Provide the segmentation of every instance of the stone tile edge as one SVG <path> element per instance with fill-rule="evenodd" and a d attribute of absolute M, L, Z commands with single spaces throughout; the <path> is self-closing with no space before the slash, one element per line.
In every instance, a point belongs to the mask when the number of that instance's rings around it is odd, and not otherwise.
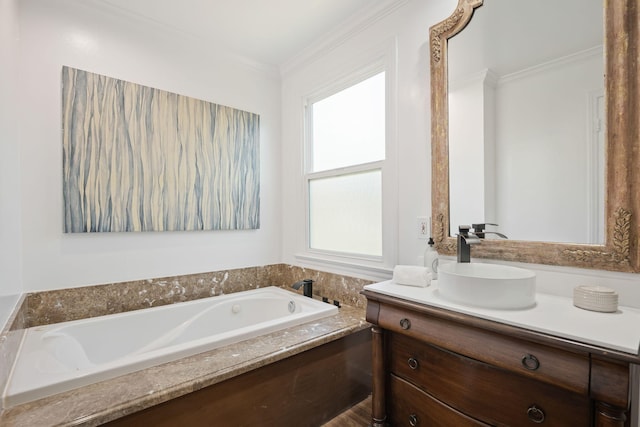
<path fill-rule="evenodd" d="M 27 294 L 20 311 L 24 313 L 24 328 L 117 313 L 193 300 L 268 286 L 290 287 L 294 282 L 304 279 L 314 279 L 314 295 L 354 307 L 365 309 L 366 299 L 359 294 L 364 286 L 372 281 L 285 264 L 274 264 L 269 265 L 139 280 L 36 292 Z"/>

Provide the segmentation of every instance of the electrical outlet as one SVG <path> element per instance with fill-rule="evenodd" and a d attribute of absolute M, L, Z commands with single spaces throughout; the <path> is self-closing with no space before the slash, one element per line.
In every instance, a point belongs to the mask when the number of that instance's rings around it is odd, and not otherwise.
<path fill-rule="evenodd" d="M 428 239 L 430 236 L 430 227 L 429 218 L 425 216 L 420 216 L 418 217 L 417 218 L 417 237 L 420 239 Z"/>

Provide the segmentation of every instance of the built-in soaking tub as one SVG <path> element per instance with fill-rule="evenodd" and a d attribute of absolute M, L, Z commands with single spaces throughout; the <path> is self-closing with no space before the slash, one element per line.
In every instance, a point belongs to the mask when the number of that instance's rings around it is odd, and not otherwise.
<path fill-rule="evenodd" d="M 276 287 L 268 287 L 188 302 L 105 316 L 30 328 L 26 331 L 21 348 L 4 395 L 4 406 L 9 407 L 160 364 L 280 330 L 290 326 L 320 319 L 337 313 L 337 307 Z"/>

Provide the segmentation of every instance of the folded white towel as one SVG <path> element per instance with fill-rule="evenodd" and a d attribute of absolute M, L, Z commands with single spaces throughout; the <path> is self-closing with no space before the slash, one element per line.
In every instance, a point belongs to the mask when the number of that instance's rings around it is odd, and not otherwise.
<path fill-rule="evenodd" d="M 430 285 L 431 281 L 431 273 L 428 268 L 419 266 L 403 265 L 398 265 L 394 267 L 392 281 L 397 284 L 422 287 L 426 287 Z"/>

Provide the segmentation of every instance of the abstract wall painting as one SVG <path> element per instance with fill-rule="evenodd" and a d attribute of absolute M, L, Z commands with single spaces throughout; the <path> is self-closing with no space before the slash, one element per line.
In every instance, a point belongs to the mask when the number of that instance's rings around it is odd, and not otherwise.
<path fill-rule="evenodd" d="M 192 98 L 68 67 L 62 67 L 62 111 L 64 227 L 66 233 L 160 231 L 223 230 L 259 229 L 259 115 Z"/>

